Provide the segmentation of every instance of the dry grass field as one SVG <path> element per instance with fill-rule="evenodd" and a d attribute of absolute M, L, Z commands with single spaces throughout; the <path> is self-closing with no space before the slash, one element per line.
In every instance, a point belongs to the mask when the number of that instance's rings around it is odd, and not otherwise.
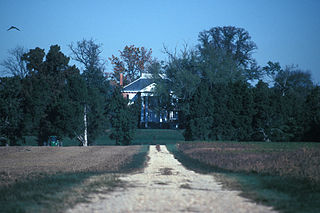
<path fill-rule="evenodd" d="M 113 190 L 114 187 L 122 184 L 119 180 L 119 173 L 125 173 L 135 171 L 141 169 L 144 165 L 149 146 L 101 146 L 79 147 L 43 147 L 17 146 L 15 147 L 0 147 L 0 213 L 4 212 L 8 213 L 13 212 L 64 212 L 66 209 L 71 208 L 78 203 L 87 202 L 90 200 L 90 196 L 98 192 Z"/>
<path fill-rule="evenodd" d="M 126 163 L 130 162 L 132 157 L 139 152 L 141 147 L 137 146 L 123 147 L 115 146 L 70 147 L 21 147 L 0 147 L 0 185 L 8 184 L 16 182 L 20 179 L 59 173 L 90 172 L 117 172 Z"/>
<path fill-rule="evenodd" d="M 299 179 L 306 179 L 310 181 L 320 183 L 320 144 L 315 143 L 311 144 L 303 143 L 243 143 L 236 142 L 218 143 L 202 143 L 183 143 L 178 146 L 179 150 L 191 158 L 196 159 L 202 162 L 225 170 L 241 172 L 249 172 L 298 178 Z"/>
<path fill-rule="evenodd" d="M 188 142 L 186 143 L 180 143 L 175 146 L 169 146 L 171 152 L 188 168 L 200 172 L 213 174 L 227 189 L 242 191 L 241 195 L 245 197 L 272 207 L 276 210 L 283 213 L 320 212 L 320 143 L 304 143 L 240 142 Z"/>

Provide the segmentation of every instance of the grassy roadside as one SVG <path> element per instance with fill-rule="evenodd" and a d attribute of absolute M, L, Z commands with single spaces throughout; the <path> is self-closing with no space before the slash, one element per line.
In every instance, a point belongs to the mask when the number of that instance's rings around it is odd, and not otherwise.
<path fill-rule="evenodd" d="M 148 159 L 147 155 L 149 150 L 149 146 L 147 145 L 142 145 L 139 153 L 138 153 L 132 157 L 131 161 L 126 164 L 121 168 L 119 172 L 125 173 L 134 172 L 142 169 L 146 167 Z"/>
<path fill-rule="evenodd" d="M 182 130 L 162 129 L 137 129 L 133 140 L 131 145 L 135 145 L 164 144 L 168 144 L 175 143 L 179 141 L 184 141 L 184 138 L 182 134 Z M 110 131 L 106 131 L 105 134 L 98 137 L 96 139 L 92 145 L 104 146 L 109 145 L 113 146 L 117 143 L 109 138 Z M 18 142 L 18 145 L 27 146 L 37 146 L 37 140 L 35 136 L 25 136 L 24 144 L 22 140 Z M 63 146 L 79 146 L 79 141 L 75 139 L 66 138 L 62 138 Z"/>
<path fill-rule="evenodd" d="M 137 145 L 150 144 L 154 145 L 158 144 L 162 145 L 169 144 L 174 144 L 178 142 L 179 141 L 184 141 L 184 138 L 182 134 L 182 130 L 162 129 L 138 129 L 136 132 L 134 140 L 132 142 L 133 145 Z"/>
<path fill-rule="evenodd" d="M 139 152 L 132 157 L 130 161 L 127 163 L 115 173 L 103 172 L 80 172 L 58 173 L 51 175 L 42 174 L 37 177 L 21 179 L 14 183 L 0 187 L 0 212 L 62 212 L 81 202 L 89 202 L 89 198 L 90 194 L 98 192 L 106 192 L 111 190 L 117 186 L 121 186 L 121 183 L 117 177 L 122 173 L 127 173 L 142 169 L 145 163 L 148 150 L 149 150 L 148 146 L 142 146 Z"/>
<path fill-rule="evenodd" d="M 131 145 L 149 145 L 154 144 L 152 145 L 159 144 L 174 144 L 178 142 L 179 141 L 184 141 L 184 138 L 182 134 L 182 130 L 162 129 L 137 129 L 135 133 L 135 135 Z M 110 139 L 108 134 L 110 133 L 106 131 L 106 134 L 101 136 L 97 138 L 94 144 L 95 145 L 115 145 L 115 141 Z M 67 143 L 70 144 L 72 143 Z"/>
<path fill-rule="evenodd" d="M 205 163 L 204 162 L 190 157 L 178 150 L 175 145 L 167 145 L 169 151 L 174 154 L 177 159 L 187 168 L 202 173 L 211 174 L 228 189 L 241 191 L 241 195 L 247 198 L 254 200 L 255 202 L 270 206 L 281 212 L 320 212 L 320 203 L 318 202 L 320 198 L 320 184 L 306 179 L 297 178 L 293 177 L 276 175 L 260 174 L 256 172 L 248 172 L 232 171 L 232 169 L 226 169 Z M 268 152 L 272 150 L 263 150 L 263 152 Z M 294 149 L 294 148 L 289 145 L 289 149 Z M 271 145 L 262 145 L 266 147 Z"/>
<path fill-rule="evenodd" d="M 104 187 L 105 190 L 110 190 L 119 183 L 115 174 L 104 174 L 88 173 L 82 172 L 84 173 L 76 173 L 58 174 L 49 176 L 45 176 L 36 178 L 23 180 L 9 186 L 0 189 L 0 201 L 1 207 L 0 212 L 62 212 L 66 209 L 71 207 L 80 202 L 88 202 L 88 197 L 91 193 L 96 192 L 99 188 Z"/>

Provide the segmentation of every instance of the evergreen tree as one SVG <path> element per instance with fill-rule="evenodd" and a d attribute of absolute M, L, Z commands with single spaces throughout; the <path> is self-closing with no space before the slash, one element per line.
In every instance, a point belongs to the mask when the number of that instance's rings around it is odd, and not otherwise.
<path fill-rule="evenodd" d="M 320 86 L 318 85 L 313 88 L 308 96 L 307 95 L 305 106 L 305 119 L 304 136 L 303 140 L 306 141 L 315 141 L 320 142 L 320 130 L 319 132 L 320 126 Z"/>
<path fill-rule="evenodd" d="M 229 99 L 228 103 L 226 107 L 231 111 L 231 119 L 232 117 L 231 124 L 232 131 L 231 140 L 246 141 L 251 139 L 252 131 L 252 121 L 253 111 L 253 102 L 252 91 L 248 83 L 242 81 L 238 81 L 234 83 L 229 83 L 230 90 Z"/>
<path fill-rule="evenodd" d="M 23 123 L 23 116 L 24 114 L 22 108 L 23 101 L 21 80 L 17 77 L 6 77 L 4 78 L 0 78 L 0 136 L 0 140 L 7 144 L 16 145 L 18 139 L 22 137 Z"/>
<path fill-rule="evenodd" d="M 190 111 L 187 122 L 186 130 L 184 134 L 186 140 L 207 140 L 210 138 L 210 134 L 212 126 L 213 115 L 214 109 L 214 99 L 212 95 L 211 89 L 207 81 L 203 81 L 195 92 L 190 102 Z"/>
<path fill-rule="evenodd" d="M 254 111 L 252 127 L 253 127 L 253 134 L 252 139 L 256 141 L 270 141 L 271 139 L 272 116 L 271 99 L 271 91 L 272 91 L 268 86 L 268 84 L 260 80 L 257 84 L 253 90 Z"/>
<path fill-rule="evenodd" d="M 60 138 L 67 136 L 74 136 L 74 133 L 84 126 L 79 123 L 81 115 L 81 102 L 85 97 L 85 90 L 80 88 L 85 88 L 84 82 L 80 77 L 79 70 L 74 66 L 70 67 L 68 64 L 70 59 L 62 53 L 58 45 L 52 45 L 44 61 L 45 54 L 43 49 L 38 48 L 31 50 L 23 56 L 23 60 L 25 60 L 30 74 L 24 80 L 24 88 L 25 104 L 24 108 L 26 116 L 25 122 L 26 126 L 26 133 L 37 134 L 39 146 L 48 140 L 49 135 L 54 135 Z"/>
<path fill-rule="evenodd" d="M 61 89 L 61 93 L 57 99 L 52 105 L 50 109 L 50 113 L 52 116 L 52 124 L 54 127 L 55 131 L 59 133 L 59 135 L 67 136 L 72 138 L 78 135 L 77 132 L 81 132 L 84 130 L 83 119 L 83 104 L 87 97 L 87 92 L 84 79 L 80 76 L 79 70 L 74 67 L 70 67 L 68 71 L 65 76 L 65 85 Z"/>
<path fill-rule="evenodd" d="M 211 138 L 214 140 L 231 140 L 232 133 L 233 129 L 231 128 L 232 126 L 232 111 L 227 107 L 229 102 L 230 94 L 230 89 L 228 85 L 229 84 L 218 83 L 213 85 L 212 96 L 214 97 L 214 101 L 215 105 L 214 104 L 213 123 L 211 133 Z"/>
<path fill-rule="evenodd" d="M 135 129 L 137 125 L 137 118 L 136 120 L 134 105 L 128 105 L 128 101 L 123 96 L 121 92 L 120 88 L 115 88 L 111 97 L 112 101 L 111 100 L 108 106 L 108 114 L 110 117 L 112 128 L 110 136 L 110 138 L 116 141 L 116 145 L 129 145 L 134 137 Z"/>
<path fill-rule="evenodd" d="M 86 100 L 87 113 L 88 129 L 88 144 L 92 144 L 96 138 L 104 133 L 104 132 L 108 127 L 108 122 L 106 113 L 106 108 L 109 101 L 107 99 L 109 90 L 107 89 L 109 86 L 106 82 L 105 87 L 105 91 L 102 91 L 97 88 L 93 87 L 87 87 L 88 93 L 88 97 Z"/>

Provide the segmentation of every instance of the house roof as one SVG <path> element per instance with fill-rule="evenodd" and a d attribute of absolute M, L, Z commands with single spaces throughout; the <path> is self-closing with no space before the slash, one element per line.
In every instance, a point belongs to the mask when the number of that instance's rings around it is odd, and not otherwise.
<path fill-rule="evenodd" d="M 154 79 L 152 79 L 150 75 L 144 74 L 138 79 L 129 84 L 123 88 L 123 92 L 138 92 L 142 90 L 150 85 L 154 83 Z"/>

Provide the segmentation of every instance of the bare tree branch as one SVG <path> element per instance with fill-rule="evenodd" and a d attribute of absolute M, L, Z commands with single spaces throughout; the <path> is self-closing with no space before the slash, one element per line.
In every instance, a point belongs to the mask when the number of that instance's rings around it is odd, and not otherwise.
<path fill-rule="evenodd" d="M 7 59 L 3 60 L 0 64 L 0 65 L 5 69 L 1 71 L 3 74 L 8 75 L 19 76 L 20 78 L 24 78 L 28 73 L 28 71 L 26 67 L 26 62 L 22 60 L 22 56 L 28 51 L 26 49 L 20 46 L 17 46 L 17 47 L 8 51 L 9 56 L 8 57 Z"/>
<path fill-rule="evenodd" d="M 75 46 L 72 42 L 69 46 L 69 47 L 72 52 L 71 58 L 76 61 L 80 63 L 84 66 L 85 70 L 90 70 L 97 69 L 104 70 L 104 64 L 106 63 L 101 60 L 100 55 L 102 52 L 102 44 L 96 44 L 93 39 L 87 40 L 83 39 L 82 41 L 78 41 L 76 45 Z"/>

